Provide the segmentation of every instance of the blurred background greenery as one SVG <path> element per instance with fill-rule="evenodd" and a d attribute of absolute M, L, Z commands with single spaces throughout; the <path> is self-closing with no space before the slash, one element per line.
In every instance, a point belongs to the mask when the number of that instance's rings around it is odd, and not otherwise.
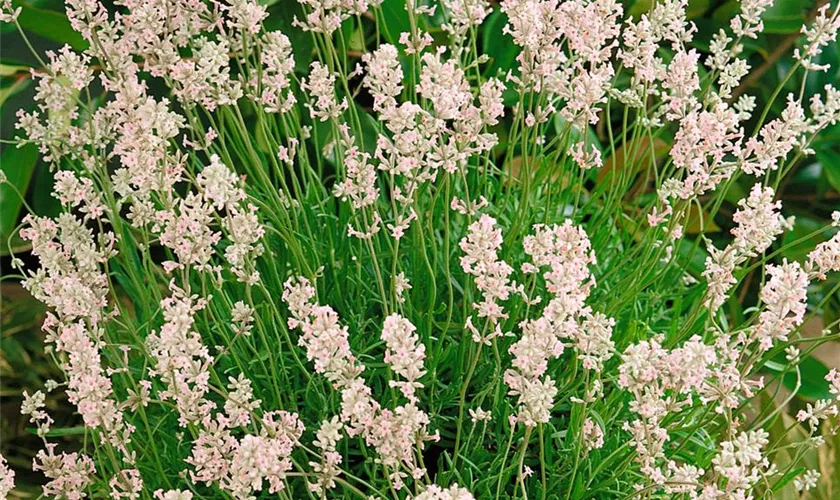
<path fill-rule="evenodd" d="M 14 139 L 17 110 L 32 110 L 37 85 L 31 74 L 43 70 L 14 25 L 0 25 L 0 165 L 12 185 L 25 195 L 25 205 L 8 185 L 0 186 L 0 264 L 4 273 L 0 293 L 0 450 L 17 472 L 19 491 L 14 494 L 23 498 L 39 496 L 40 477 L 29 472 L 31 460 L 41 445 L 19 412 L 22 390 L 40 390 L 48 379 L 62 379 L 44 346 L 39 326 L 45 310 L 20 285 L 17 277 L 9 274 L 10 251 L 27 261 L 27 248 L 14 233 L 28 205 L 38 215 L 56 215 L 60 205 L 50 194 L 53 178 L 48 165 L 41 161 L 35 146 L 17 148 L 9 143 Z M 826 131 L 813 146 L 817 155 L 801 160 L 778 193 L 784 204 L 784 212 L 797 218 L 795 229 L 784 236 L 783 245 L 826 225 L 831 211 L 840 209 L 840 123 Z M 778 0 L 764 15 L 764 32 L 755 40 L 746 40 L 745 55 L 753 68 L 736 94 L 751 93 L 762 108 L 793 64 L 792 56 L 801 29 L 827 1 Z M 76 49 L 84 49 L 87 43 L 71 29 L 61 0 L 13 0 L 13 5 L 23 7 L 19 21 L 39 55 L 67 44 Z M 493 1 L 494 13 L 484 22 L 479 38 L 480 50 L 492 57 L 485 70 L 486 74 L 505 74 L 515 63 L 517 49 L 510 38 L 501 32 L 506 20 Z M 740 6 L 736 0 L 689 0 L 688 17 L 697 27 L 695 48 L 705 53 L 712 35 L 727 25 Z M 269 7 L 266 29 L 280 29 L 292 39 L 298 72 L 305 72 L 314 56 L 311 37 L 290 25 L 294 14 L 300 15 L 300 8 L 294 0 L 263 0 Z M 827 395 L 823 379 L 829 368 L 840 366 L 840 349 L 828 344 L 817 350 L 804 366 L 802 395 L 790 403 L 789 414 L 793 414 L 809 400 Z M 834 470 L 840 454 L 840 439 L 805 459 L 809 467 L 820 470 L 823 478 L 811 498 L 840 499 L 840 473 Z M 48 397 L 48 409 L 56 421 L 51 439 L 70 449 L 83 432 L 61 390 Z M 832 66 L 828 72 L 810 74 L 804 85 L 806 97 L 819 93 L 827 83 L 840 84 L 840 50 L 835 42 L 826 47 L 818 63 Z M 380 12 L 386 28 L 381 35 L 384 40 L 395 44 L 400 32 L 409 29 L 403 0 L 384 0 Z M 356 58 L 376 43 L 376 32 L 367 26 L 349 22 L 342 30 L 349 59 Z M 741 177 L 716 219 L 719 235 L 727 234 L 736 202 L 748 192 L 752 178 Z M 819 335 L 824 326 L 840 316 L 840 304 L 836 299 L 825 304 L 804 328 L 804 335 Z M 743 308 L 754 302 L 758 282 L 746 285 L 728 312 L 736 319 L 743 314 Z M 787 248 L 781 256 L 800 261 L 821 239 L 815 239 Z M 628 0 L 624 2 L 627 15 L 637 16 L 649 10 L 655 0 Z M 439 26 L 443 19 L 440 8 L 425 28 L 441 43 L 447 43 Z M 614 158 L 606 158 L 607 168 L 636 168 L 631 158 L 626 159 L 619 148 Z M 649 145 L 664 157 L 670 148 L 668 137 Z M 781 95 L 799 91 L 799 78 L 791 78 Z M 822 286 L 824 291 L 840 285 L 836 275 Z M 812 291 L 812 302 L 817 305 L 825 295 L 819 290 Z M 691 264 L 701 270 L 705 255 L 696 255 Z M 773 113 L 779 113 L 785 99 L 775 99 Z M 606 134 L 602 126 L 590 132 L 602 139 Z M 114 13 L 120 9 L 114 2 L 105 2 Z M 794 385 L 795 377 L 783 380 L 785 385 Z M 516 96 L 511 95 L 506 104 L 511 105 Z M 779 496 L 788 498 L 787 487 Z M 362 110 L 369 104 L 359 100 Z"/>

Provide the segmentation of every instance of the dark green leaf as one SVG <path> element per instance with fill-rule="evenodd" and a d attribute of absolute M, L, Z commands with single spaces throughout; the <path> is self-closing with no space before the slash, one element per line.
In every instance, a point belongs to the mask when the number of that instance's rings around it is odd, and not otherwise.
<path fill-rule="evenodd" d="M 801 376 L 800 385 L 797 395 L 810 400 L 827 399 L 832 399 L 833 397 L 829 390 L 829 385 L 825 378 L 829 371 L 827 367 L 821 362 L 812 356 L 808 356 L 802 360 L 799 366 Z M 785 359 L 784 354 L 780 353 L 772 361 L 765 364 L 765 368 L 771 371 L 780 372 L 789 364 Z M 797 381 L 797 376 L 795 368 L 789 368 L 783 379 L 783 383 L 788 389 L 792 391 L 796 389 Z"/>
<path fill-rule="evenodd" d="M 689 20 L 699 17 L 707 13 L 710 9 L 712 4 L 712 0 L 689 0 L 686 10 L 686 18 Z"/>
<path fill-rule="evenodd" d="M 27 78 L 20 78 L 12 80 L 8 86 L 4 85 L 0 90 L 0 107 L 11 97 L 24 89 L 31 83 L 31 79 Z"/>
<path fill-rule="evenodd" d="M 797 0 L 776 0 L 764 13 L 762 17 L 764 25 L 763 33 L 770 34 L 787 34 L 799 32 L 805 20 L 805 13 L 803 9 L 804 2 Z"/>
<path fill-rule="evenodd" d="M 840 192 L 840 153 L 828 148 L 824 148 L 817 151 L 816 156 L 822 167 L 822 171 L 828 184 L 837 191 Z"/>
<path fill-rule="evenodd" d="M 11 186 L 15 186 L 22 196 L 26 194 L 38 157 L 38 151 L 36 145 L 29 144 L 19 148 L 9 144 L 5 147 L 0 158 L 0 167 L 7 178 L 10 185 L 4 184 L 0 187 L 0 235 L 3 245 L 14 228 L 19 216 L 22 205 L 22 201 L 18 195 Z"/>
<path fill-rule="evenodd" d="M 67 44 L 76 50 L 85 50 L 88 46 L 87 41 L 77 32 L 73 29 L 65 13 L 56 11 L 37 8 L 25 3 L 20 3 L 22 9 L 18 21 L 22 28 L 27 32 L 33 33 L 52 41 L 63 44 Z"/>
<path fill-rule="evenodd" d="M 52 195 L 54 180 L 54 175 L 44 163 L 36 170 L 32 181 L 33 185 L 32 194 L 31 206 L 34 212 L 40 216 L 45 216 L 54 217 L 58 215 L 61 209 L 61 205 L 58 199 Z"/>
<path fill-rule="evenodd" d="M 503 33 L 503 28 L 507 22 L 507 17 L 504 13 L 497 9 L 488 17 L 483 26 L 483 36 L 482 40 L 483 48 L 483 52 L 491 57 L 486 72 L 488 76 L 496 76 L 499 74 L 505 74 L 514 66 L 515 60 L 521 49 L 514 43 L 512 37 Z"/>
<path fill-rule="evenodd" d="M 773 485 L 772 490 L 774 492 L 778 492 L 791 481 L 805 471 L 804 467 L 792 470 L 787 473 L 782 477 Z"/>
<path fill-rule="evenodd" d="M 408 14 L 405 8 L 405 0 L 384 0 L 380 7 L 384 22 L 380 24 L 380 29 L 382 30 L 382 34 L 389 43 L 397 45 L 401 33 L 410 31 L 410 24 Z"/>

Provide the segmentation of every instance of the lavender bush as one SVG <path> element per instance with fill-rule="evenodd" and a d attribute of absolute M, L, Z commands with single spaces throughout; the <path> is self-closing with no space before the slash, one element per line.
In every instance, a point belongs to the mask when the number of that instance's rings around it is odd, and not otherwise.
<path fill-rule="evenodd" d="M 825 4 L 805 26 L 781 85 L 762 107 L 739 87 L 751 68 L 741 49 L 758 35 L 771 0 L 747 0 L 703 52 L 695 47 L 695 24 L 686 20 L 687 0 L 659 0 L 645 13 L 628 15 L 617 0 L 450 0 L 398 3 L 407 25 L 389 23 L 377 0 L 300 0 L 300 15 L 277 22 L 254 0 L 122 0 L 110 11 L 97 0 L 66 0 L 67 16 L 88 47 L 47 52 L 37 80 L 37 111 L 18 113 L 18 147 L 34 144 L 54 171 L 54 195 L 63 207 L 57 218 L 28 213 L 13 235 L 29 244 L 38 265 L 12 260 L 17 278 L 49 311 L 43 326 L 51 356 L 64 377 L 24 393 L 22 410 L 43 442 L 31 467 L 44 476 L 43 495 L 58 498 L 296 498 L 539 499 L 632 498 L 751 499 L 809 490 L 820 477 L 802 458 L 836 430 L 840 374 L 833 370 L 821 381 L 830 397 L 812 399 L 790 420 L 784 410 L 803 385 L 801 367 L 816 347 L 838 337 L 835 321 L 819 337 L 801 335 L 802 323 L 835 295 L 836 286 L 809 303 L 809 291 L 840 270 L 840 234 L 829 225 L 781 242 L 797 226 L 776 193 L 817 138 L 840 119 L 840 91 L 829 85 L 808 100 L 803 89 L 810 74 L 831 70 L 820 56 L 840 27 L 838 7 Z M 60 443 L 44 398 L 62 390 L 85 426 L 77 448 Z M 516 46 L 513 68 L 502 72 L 478 31 L 491 15 Z M 782 256 L 783 250 L 829 234 L 798 262 Z M 14 475 L 0 456 L 0 498 L 14 488 Z M 2 20 L 20 27 L 17 4 L 3 0 Z M 791 79 L 802 82 L 799 93 L 781 91 Z M 731 230 L 712 239 L 717 221 Z M 301 67 L 298 51 L 315 56 Z"/>

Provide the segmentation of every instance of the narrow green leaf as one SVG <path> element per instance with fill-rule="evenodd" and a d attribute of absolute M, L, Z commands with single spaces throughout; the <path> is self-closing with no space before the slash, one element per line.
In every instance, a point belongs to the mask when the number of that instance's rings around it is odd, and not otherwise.
<path fill-rule="evenodd" d="M 0 63 L 0 76 L 8 77 L 14 75 L 18 73 L 23 73 L 29 71 L 29 66 Z"/>
<path fill-rule="evenodd" d="M 805 471 L 805 467 L 801 467 L 790 471 L 782 477 L 773 485 L 772 490 L 774 492 L 778 492 L 791 481 Z"/>
<path fill-rule="evenodd" d="M 85 426 L 75 426 L 77 427 L 58 428 L 54 428 L 49 431 L 46 435 L 48 437 L 58 437 L 67 436 L 84 435 L 86 430 Z M 37 430 L 33 428 L 28 428 L 27 431 L 33 434 L 37 434 Z"/>

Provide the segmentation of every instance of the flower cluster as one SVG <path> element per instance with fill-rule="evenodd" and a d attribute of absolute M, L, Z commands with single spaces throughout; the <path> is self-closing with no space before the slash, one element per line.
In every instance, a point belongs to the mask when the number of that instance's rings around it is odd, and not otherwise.
<path fill-rule="evenodd" d="M 760 296 L 765 305 L 765 309 L 759 316 L 755 334 L 762 349 L 769 350 L 775 340 L 786 341 L 790 333 L 803 322 L 807 306 L 807 290 L 809 282 L 808 276 L 802 269 L 798 262 L 788 263 L 786 259 L 781 265 L 768 265 L 767 272 L 769 279 L 761 290 Z"/>
<path fill-rule="evenodd" d="M 710 255 L 706 260 L 706 266 L 702 276 L 708 280 L 706 303 L 710 311 L 715 311 L 728 299 L 728 293 L 732 286 L 738 282 L 734 276 L 735 269 L 752 258 L 763 253 L 771 246 L 776 237 L 783 233 L 784 229 L 792 226 L 793 219 L 785 219 L 780 215 L 781 201 L 773 201 L 775 193 L 772 188 L 755 184 L 748 197 L 738 202 L 739 208 L 733 216 L 733 221 L 738 224 L 732 231 L 735 240 L 723 250 L 719 250 L 712 246 L 708 247 Z"/>
<path fill-rule="evenodd" d="M 584 368 L 599 371 L 603 368 L 603 363 L 612 357 L 615 348 L 611 338 L 614 321 L 600 313 L 594 313 L 584 304 L 594 283 L 588 267 L 596 262 L 586 232 L 567 221 L 562 225 L 547 226 L 539 225 L 534 227 L 535 234 L 525 237 L 523 245 L 532 262 L 522 266 L 526 272 L 535 273 L 542 268 L 548 268 L 543 273 L 547 291 L 553 295 L 539 318 L 521 321 L 522 337 L 509 348 L 513 357 L 513 368 L 504 373 L 505 382 L 519 399 L 519 419 L 527 426 L 548 422 L 557 390 L 550 376 L 543 377 L 547 370 L 550 359 L 558 357 L 564 352 L 567 340 L 573 346 Z M 589 435 L 595 432 L 590 421 Z"/>
<path fill-rule="evenodd" d="M 237 499 L 247 499 L 263 489 L 263 483 L 267 481 L 269 493 L 277 493 L 285 488 L 286 473 L 292 469 L 291 455 L 305 429 L 296 414 L 281 411 L 265 412 L 260 420 L 260 434 L 247 434 L 238 439 L 231 431 L 237 426 L 234 421 L 222 416 L 217 417 L 216 421 L 209 421 L 199 432 L 193 444 L 192 455 L 185 460 L 196 469 L 189 473 L 193 482 L 214 483 Z"/>
<path fill-rule="evenodd" d="M 303 334 L 299 339 L 310 361 L 314 361 L 316 371 L 323 374 L 341 394 L 341 418 L 344 425 L 338 426 L 334 419 L 321 425 L 318 447 L 322 450 L 323 463 L 314 465 L 319 480 L 309 485 L 313 490 L 322 492 L 328 488 L 334 487 L 340 456 L 335 453 L 335 444 L 338 440 L 338 432 L 343 429 L 350 437 L 360 435 L 378 452 L 377 462 L 389 469 L 389 477 L 396 489 L 403 489 L 406 474 L 400 469 L 406 467 L 414 479 L 420 479 L 426 471 L 416 463 L 415 446 L 422 441 L 439 438 L 428 433 L 429 416 L 416 406 L 417 400 L 415 391 L 424 386 L 418 381 L 425 373 L 423 367 L 424 347 L 417 344 L 416 328 L 406 319 L 398 315 L 390 315 L 385 320 L 381 336 L 386 345 L 385 360 L 394 372 L 404 378 L 405 382 L 391 381 L 391 387 L 398 387 L 409 402 L 392 410 L 383 407 L 373 398 L 372 391 L 361 376 L 363 368 L 351 351 L 347 326 L 339 326 L 337 313 L 330 307 L 318 305 L 314 300 L 316 291 L 309 281 L 301 277 L 285 281 L 283 297 L 292 316 L 289 320 L 289 328 L 299 328 Z"/>
<path fill-rule="evenodd" d="M 459 245 L 464 254 L 460 259 L 460 264 L 464 272 L 475 277 L 475 285 L 482 295 L 482 301 L 473 305 L 477 309 L 479 317 L 484 318 L 494 324 L 507 317 L 498 301 L 506 301 L 514 290 L 515 284 L 511 282 L 509 277 L 514 271 L 512 267 L 504 261 L 499 259 L 498 255 L 502 242 L 502 232 L 496 225 L 496 220 L 484 213 L 479 219 L 470 225 L 468 234 L 460 241 Z"/>
<path fill-rule="evenodd" d="M 826 279 L 828 273 L 840 271 L 840 232 L 837 232 L 827 241 L 820 243 L 809 253 L 805 268 L 811 275 L 822 280 Z M 836 211 L 832 214 L 833 226 L 840 227 L 840 211 Z"/>
<path fill-rule="evenodd" d="M 624 424 L 624 429 L 632 435 L 631 444 L 635 447 L 642 472 L 654 485 L 665 486 L 670 477 L 681 469 L 673 462 L 664 463 L 666 445 L 670 438 L 668 429 L 662 425 L 665 417 L 691 404 L 693 394 L 706 392 L 707 380 L 714 377 L 713 367 L 718 358 L 714 347 L 705 345 L 700 338 L 695 336 L 690 339 L 681 347 L 670 350 L 664 348 L 658 339 L 645 340 L 628 347 L 621 356 L 622 363 L 619 369 L 618 385 L 634 395 L 630 408 L 637 418 Z M 694 481 L 703 474 L 703 470 L 694 470 Z M 680 473 L 686 472 L 684 466 Z"/>

